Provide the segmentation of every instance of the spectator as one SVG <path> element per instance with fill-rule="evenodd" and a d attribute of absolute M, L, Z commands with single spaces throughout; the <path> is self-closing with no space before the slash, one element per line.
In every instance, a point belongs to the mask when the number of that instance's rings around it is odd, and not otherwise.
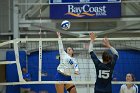
<path fill-rule="evenodd" d="M 29 84 L 23 84 L 25 85 L 21 85 L 20 88 L 20 93 L 30 93 L 31 89 Z M 26 68 L 22 68 L 23 78 L 24 80 L 28 82 L 29 81 L 31 80 L 31 75 L 28 73 Z"/>
<path fill-rule="evenodd" d="M 138 86 L 134 84 L 124 84 L 121 86 L 120 93 L 138 93 Z M 133 74 L 129 73 L 126 75 L 126 80 L 127 82 L 131 82 L 135 81 L 135 78 Z"/>

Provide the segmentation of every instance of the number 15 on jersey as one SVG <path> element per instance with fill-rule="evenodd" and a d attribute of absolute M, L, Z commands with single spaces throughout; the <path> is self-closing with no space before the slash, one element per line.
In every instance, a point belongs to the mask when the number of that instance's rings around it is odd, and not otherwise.
<path fill-rule="evenodd" d="M 99 70 L 99 73 L 98 78 L 108 79 L 110 75 L 110 70 Z"/>

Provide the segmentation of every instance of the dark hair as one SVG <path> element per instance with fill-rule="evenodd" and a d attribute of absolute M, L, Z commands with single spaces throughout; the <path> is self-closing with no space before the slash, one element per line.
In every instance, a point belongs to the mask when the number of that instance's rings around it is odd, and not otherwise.
<path fill-rule="evenodd" d="M 133 80 L 131 81 L 135 81 L 135 77 L 134 74 L 130 73 L 127 74 L 130 74 Z"/>
<path fill-rule="evenodd" d="M 65 51 L 67 54 L 67 48 L 69 48 L 68 46 Z M 60 56 L 59 54 L 58 60 L 60 60 Z M 74 51 L 74 50 L 71 46 L 70 48 Z M 72 58 L 74 55 L 75 54 L 72 54 Z"/>
<path fill-rule="evenodd" d="M 102 55 L 103 62 L 107 62 L 108 63 L 112 61 L 113 57 L 109 51 L 104 51 Z"/>
<path fill-rule="evenodd" d="M 66 53 L 67 53 L 67 49 L 70 48 L 74 51 L 75 50 L 71 47 L 67 47 L 66 49 Z M 73 58 L 74 54 L 74 52 L 72 55 Z"/>

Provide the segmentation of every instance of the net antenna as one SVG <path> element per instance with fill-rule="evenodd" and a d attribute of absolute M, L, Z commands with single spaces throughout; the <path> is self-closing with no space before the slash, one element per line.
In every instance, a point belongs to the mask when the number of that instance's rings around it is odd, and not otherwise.
<path fill-rule="evenodd" d="M 38 80 L 41 81 L 41 77 L 42 69 L 42 41 L 39 41 L 39 65 L 38 76 Z M 40 15 L 39 13 L 40 21 L 40 32 L 39 30 L 40 38 L 41 40 L 42 36 L 42 27 L 41 29 L 42 23 L 42 17 L 41 19 L 42 15 L 42 10 L 41 6 L 42 8 L 41 2 L 42 4 L 42 0 L 40 0 Z"/>
<path fill-rule="evenodd" d="M 42 8 L 41 2 L 42 4 L 42 0 L 40 0 L 39 4 L 40 2 L 39 8 L 40 6 L 39 13 L 39 18 L 40 22 L 39 33 L 41 39 L 42 35 L 42 27 L 41 29 L 42 23 L 42 17 L 41 19 L 42 15 L 42 10 L 41 6 Z"/>

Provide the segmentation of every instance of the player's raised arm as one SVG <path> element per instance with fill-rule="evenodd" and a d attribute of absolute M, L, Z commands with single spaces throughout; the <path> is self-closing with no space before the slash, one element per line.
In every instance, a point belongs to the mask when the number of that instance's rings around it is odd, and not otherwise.
<path fill-rule="evenodd" d="M 114 48 L 111 46 L 109 41 L 107 37 L 106 36 L 103 40 L 103 45 L 110 49 L 113 54 L 118 56 L 119 57 L 118 53 L 115 48 Z"/>
<path fill-rule="evenodd" d="M 62 41 L 60 32 L 57 32 L 58 39 L 59 51 L 61 57 L 61 53 L 62 55 L 64 53 L 64 49 Z"/>
<path fill-rule="evenodd" d="M 94 33 L 93 32 L 89 34 L 90 38 L 89 51 L 89 53 L 93 51 L 93 42 L 95 42 L 95 38 L 96 38 Z"/>
<path fill-rule="evenodd" d="M 95 53 L 93 51 L 93 44 L 95 41 L 96 37 L 94 33 L 93 32 L 89 34 L 90 36 L 90 41 L 89 48 L 89 52 L 93 61 L 95 65 L 95 66 L 99 64 L 100 62 L 100 61 L 97 57 Z"/>

